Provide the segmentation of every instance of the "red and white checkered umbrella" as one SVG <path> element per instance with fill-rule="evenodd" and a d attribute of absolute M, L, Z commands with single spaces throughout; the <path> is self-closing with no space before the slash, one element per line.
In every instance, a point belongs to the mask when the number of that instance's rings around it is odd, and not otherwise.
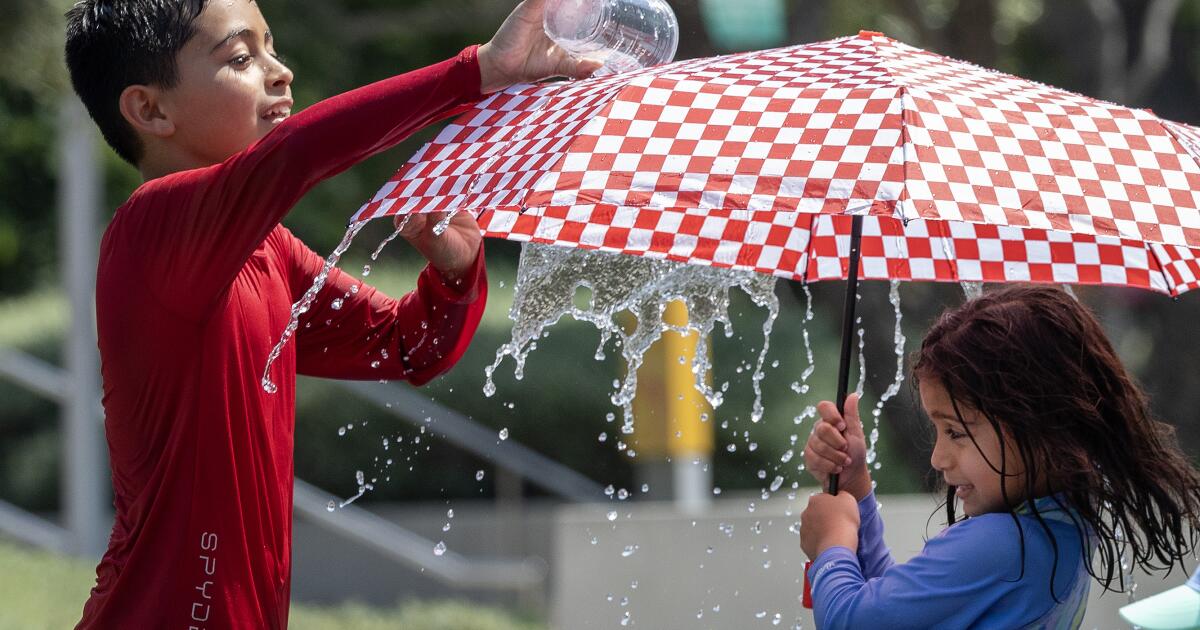
<path fill-rule="evenodd" d="M 1176 295 L 1200 285 L 1200 129 L 1158 118 L 1149 111 L 1122 107 L 916 49 L 876 33 L 862 32 L 858 36 L 787 48 L 694 60 L 577 82 L 516 86 L 480 102 L 416 154 L 354 217 L 355 221 L 402 213 L 465 210 L 475 213 L 486 235 L 756 271 L 799 280 L 848 279 L 837 405 L 841 409 L 847 389 L 857 280 L 864 279 L 1065 283 L 1134 286 Z"/>
<path fill-rule="evenodd" d="M 1200 129 L 923 51 L 866 31 L 855 37 L 759 52 L 684 61 L 645 70 L 575 82 L 517 86 L 491 96 L 457 119 L 420 151 L 353 217 L 357 220 L 411 212 L 470 210 L 489 236 L 627 253 L 742 269 L 809 281 L 847 277 L 853 223 L 863 224 L 861 278 L 956 281 L 1031 281 L 1136 286 L 1176 295 L 1200 284 Z"/>

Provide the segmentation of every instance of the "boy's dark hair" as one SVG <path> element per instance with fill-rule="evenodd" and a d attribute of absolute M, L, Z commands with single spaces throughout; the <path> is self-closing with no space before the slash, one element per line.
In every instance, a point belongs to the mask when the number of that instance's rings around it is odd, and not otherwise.
<path fill-rule="evenodd" d="M 135 166 L 141 158 L 144 149 L 132 126 L 122 117 L 119 107 L 119 96 L 129 85 L 151 85 L 167 88 L 174 87 L 178 80 L 176 56 L 194 33 L 194 22 L 208 0 L 80 0 L 67 14 L 65 57 L 73 86 L 106 140 L 119 156 Z"/>
<path fill-rule="evenodd" d="M 1109 590 L 1115 577 L 1124 590 L 1123 554 L 1131 552 L 1132 564 L 1148 571 L 1172 568 L 1195 548 L 1200 527 L 1200 477 L 1178 445 L 1173 427 L 1152 418 L 1147 397 L 1126 370 L 1093 314 L 1070 294 L 1051 286 L 1019 285 L 983 295 L 943 314 L 926 336 L 916 356 L 913 379 L 937 382 L 945 388 L 961 421 L 963 408 L 970 407 L 986 418 L 1000 440 L 1002 462 L 988 462 L 1002 477 L 1014 476 L 1017 462 L 1026 473 L 1020 497 L 1008 497 L 1003 482 L 1000 487 L 1008 505 L 1026 502 L 1056 550 L 1051 576 L 1051 594 L 1057 569 L 1057 542 L 1034 504 L 1036 483 L 1043 481 L 1074 513 L 1088 572 Z M 954 523 L 954 488 L 947 489 L 948 522 Z M 1012 440 L 1016 453 L 1004 454 L 1005 436 Z M 1099 543 L 1097 567 L 1088 540 Z"/>

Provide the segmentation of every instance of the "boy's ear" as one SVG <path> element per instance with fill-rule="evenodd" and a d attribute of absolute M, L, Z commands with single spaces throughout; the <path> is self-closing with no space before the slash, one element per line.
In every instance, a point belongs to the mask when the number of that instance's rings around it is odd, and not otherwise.
<path fill-rule="evenodd" d="M 155 87 L 142 85 L 130 85 L 123 90 L 119 99 L 119 107 L 123 116 L 136 132 L 158 137 L 167 137 L 173 134 L 175 130 L 174 124 L 166 114 L 161 106 L 162 91 Z"/>

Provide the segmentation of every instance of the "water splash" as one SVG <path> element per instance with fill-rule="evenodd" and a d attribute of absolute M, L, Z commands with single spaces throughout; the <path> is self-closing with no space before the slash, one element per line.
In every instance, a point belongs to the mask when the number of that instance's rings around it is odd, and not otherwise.
<path fill-rule="evenodd" d="M 899 291 L 900 281 L 891 279 L 889 294 L 889 300 L 894 308 L 895 322 L 893 338 L 897 363 L 896 371 L 892 382 L 880 397 L 872 411 L 873 426 L 869 435 L 868 449 L 866 455 L 866 462 L 875 469 L 879 469 L 882 465 L 877 461 L 877 452 L 876 448 L 879 437 L 879 426 L 882 410 L 887 401 L 896 395 L 899 391 L 904 378 L 904 350 L 906 339 L 902 329 L 902 315 Z"/>
<path fill-rule="evenodd" d="M 866 370 L 865 353 L 865 330 L 862 325 L 862 317 L 856 317 L 855 323 L 856 333 L 858 337 L 857 349 L 858 353 L 859 378 L 854 392 L 861 398 L 864 392 L 867 374 Z M 861 299 L 861 296 L 857 296 L 856 299 Z"/>
<path fill-rule="evenodd" d="M 807 364 L 801 375 L 800 380 L 792 383 L 791 389 L 802 397 L 809 392 L 808 378 L 814 373 L 816 367 L 808 327 L 814 317 L 813 304 L 813 298 L 811 290 L 807 284 L 802 285 L 805 298 L 805 313 L 802 325 L 802 333 Z M 794 424 L 800 425 L 808 419 L 816 416 L 816 406 L 808 405 L 801 413 L 793 419 Z M 799 469 L 804 470 L 802 461 L 799 465 Z"/>
<path fill-rule="evenodd" d="M 358 489 L 356 494 L 338 503 L 337 508 L 343 508 L 353 503 L 367 492 L 374 489 L 373 483 L 375 480 L 373 477 L 370 483 L 365 478 L 365 476 L 362 470 L 358 470 L 355 474 Z M 332 501 L 329 503 L 332 505 Z"/>
<path fill-rule="evenodd" d="M 984 282 L 964 281 L 960 283 L 967 300 L 975 299 L 983 295 L 984 288 Z"/>
<path fill-rule="evenodd" d="M 761 382 L 765 377 L 764 367 L 770 345 L 770 339 L 774 323 L 778 317 L 780 309 L 779 301 L 773 289 L 774 284 L 769 294 L 760 293 L 756 294 L 750 293 L 754 305 L 767 308 L 768 315 L 762 326 L 763 336 L 763 342 L 752 377 L 752 383 L 754 394 L 754 399 L 751 414 L 752 423 L 760 422 L 765 412 L 762 402 L 762 393 Z"/>
<path fill-rule="evenodd" d="M 710 367 L 707 339 L 719 321 L 728 336 L 733 332 L 729 317 L 730 289 L 737 287 L 747 294 L 756 305 L 767 307 L 769 314 L 763 330 L 768 336 L 778 312 L 778 300 L 774 292 L 776 278 L 767 275 L 603 252 L 592 252 L 531 243 L 523 246 L 510 316 L 514 323 L 511 341 L 498 348 L 494 363 L 485 369 L 484 395 L 491 396 L 497 391 L 492 374 L 507 355 L 514 359 L 514 376 L 520 381 L 528 354 L 536 347 L 536 341 L 565 315 L 595 326 L 604 340 L 613 339 L 626 363 L 625 378 L 615 381 L 611 402 L 623 410 L 624 427 L 633 427 L 632 405 L 637 385 L 637 371 L 647 350 L 668 330 L 684 334 L 699 332 L 699 339 L 691 368 L 695 387 L 715 409 L 723 402 L 723 388 L 706 382 Z M 683 301 L 689 314 L 687 326 L 672 326 L 663 322 L 667 302 Z M 586 308 L 575 305 L 575 295 L 581 288 L 591 291 L 591 298 Z M 624 311 L 633 314 L 634 324 L 627 330 L 619 320 Z M 766 341 L 759 357 L 759 372 L 766 358 Z M 756 381 L 756 409 L 761 406 L 760 392 Z"/>
<path fill-rule="evenodd" d="M 370 256 L 370 261 L 375 261 L 385 247 L 397 238 L 406 227 L 414 215 L 414 213 L 410 213 L 405 215 L 392 233 L 381 242 Z M 369 275 L 370 271 L 369 265 L 364 268 L 363 276 Z"/>
<path fill-rule="evenodd" d="M 349 247 L 353 240 L 368 221 L 360 221 L 350 225 L 342 240 L 332 254 L 327 258 L 321 271 L 314 279 L 313 284 L 291 308 L 290 319 L 280 339 L 268 355 L 261 382 L 262 389 L 271 395 L 277 392 L 277 385 L 270 380 L 269 376 L 271 366 L 281 353 L 283 348 L 297 330 L 300 316 L 309 310 L 317 295 L 324 286 L 329 273 Z"/>
<path fill-rule="evenodd" d="M 435 236 L 441 236 L 450 225 L 453 219 L 457 214 L 459 210 L 456 208 L 446 213 L 445 217 L 438 222 L 434 227 L 432 231 Z"/>

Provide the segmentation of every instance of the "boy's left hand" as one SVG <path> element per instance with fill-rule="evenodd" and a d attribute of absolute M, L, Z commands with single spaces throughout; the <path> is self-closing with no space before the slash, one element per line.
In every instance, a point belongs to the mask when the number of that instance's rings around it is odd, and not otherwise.
<path fill-rule="evenodd" d="M 479 47 L 478 56 L 481 75 L 481 93 L 486 94 L 504 89 L 514 84 L 536 81 L 551 77 L 560 76 L 575 78 L 586 78 L 603 65 L 599 61 L 573 58 L 551 41 L 543 30 L 543 13 L 546 0 L 524 0 L 511 13 L 490 41 Z"/>
<path fill-rule="evenodd" d="M 470 212 L 460 211 L 454 215 L 444 232 L 440 236 L 434 233 L 435 226 L 445 219 L 446 213 L 413 213 L 400 234 L 428 260 L 431 265 L 439 271 L 446 280 L 452 282 L 458 280 L 471 266 L 478 254 L 482 238 L 479 226 Z M 399 227 L 408 215 L 398 215 L 395 219 L 395 224 Z"/>
<path fill-rule="evenodd" d="M 850 493 L 844 492 L 834 495 L 821 492 L 810 497 L 808 505 L 802 514 L 800 532 L 802 549 L 809 559 L 814 559 L 829 547 L 842 546 L 856 553 L 860 520 L 857 501 Z"/>

